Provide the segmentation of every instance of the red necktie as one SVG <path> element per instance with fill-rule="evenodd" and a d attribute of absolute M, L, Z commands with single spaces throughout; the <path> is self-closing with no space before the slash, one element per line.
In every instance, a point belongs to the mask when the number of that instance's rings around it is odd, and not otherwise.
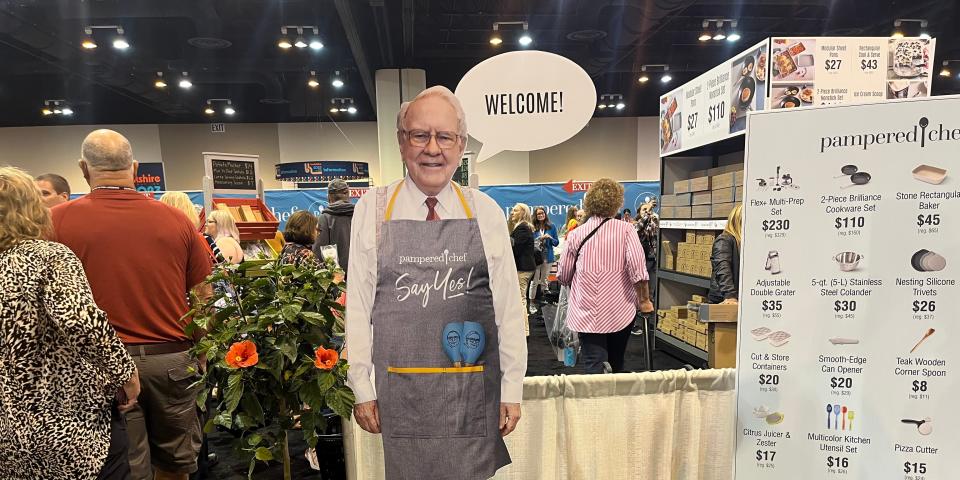
<path fill-rule="evenodd" d="M 433 221 L 440 220 L 435 208 L 438 203 L 438 199 L 435 197 L 427 197 L 425 201 L 428 208 L 428 213 L 426 219 L 428 221 Z"/>

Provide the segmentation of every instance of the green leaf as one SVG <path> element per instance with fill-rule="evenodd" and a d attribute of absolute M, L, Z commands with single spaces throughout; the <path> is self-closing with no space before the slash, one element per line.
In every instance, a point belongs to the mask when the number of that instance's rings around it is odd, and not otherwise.
<path fill-rule="evenodd" d="M 264 415 L 262 407 L 256 394 L 256 392 L 251 391 L 242 396 L 241 405 L 245 413 L 246 413 L 258 424 L 262 424 L 264 421 Z"/>
<path fill-rule="evenodd" d="M 281 314 L 285 321 L 291 322 L 295 321 L 298 315 L 302 309 L 302 305 L 297 303 L 291 303 L 281 306 Z"/>
<path fill-rule="evenodd" d="M 249 446 L 255 447 L 261 443 L 263 439 L 261 435 L 257 434 L 252 434 L 247 438 L 247 442 Z"/>
<path fill-rule="evenodd" d="M 318 381 L 321 392 L 326 392 L 335 384 L 336 380 L 335 376 L 329 372 L 322 372 L 318 377 Z"/>
<path fill-rule="evenodd" d="M 217 425 L 225 427 L 223 428 L 232 429 L 233 427 L 233 423 L 231 415 L 225 412 L 221 412 L 221 413 L 217 415 L 214 419 L 214 424 Z"/>
<path fill-rule="evenodd" d="M 255 469 L 256 463 L 256 459 L 255 457 L 251 457 L 248 469 L 248 480 L 253 480 L 253 474 Z"/>
<path fill-rule="evenodd" d="M 325 407 L 324 400 L 323 390 L 320 389 L 320 385 L 316 382 L 307 382 L 299 389 L 299 397 L 302 402 L 310 406 L 311 410 L 320 411 Z"/>
<path fill-rule="evenodd" d="M 310 448 L 315 448 L 317 441 L 317 421 L 316 423 L 317 415 L 312 411 L 302 413 L 300 420 L 302 428 L 302 432 L 304 440 Z"/>
<path fill-rule="evenodd" d="M 265 447 L 258 447 L 255 452 L 255 459 L 262 461 L 269 461 L 275 459 L 271 450 Z"/>
<path fill-rule="evenodd" d="M 206 411 L 206 403 L 210 390 L 209 388 L 202 388 L 198 394 L 196 402 L 197 406 L 203 411 Z"/>
<path fill-rule="evenodd" d="M 319 313 L 306 311 L 301 311 L 300 316 L 309 323 L 313 325 L 320 326 L 325 326 L 327 321 L 326 317 Z"/>
<path fill-rule="evenodd" d="M 224 412 L 231 415 L 237 407 L 243 394 L 242 371 L 238 370 L 230 374 L 228 378 L 228 384 L 225 397 L 226 405 Z"/>
<path fill-rule="evenodd" d="M 280 352 L 291 362 L 295 362 L 297 358 L 297 345 L 294 339 L 289 337 L 285 337 L 280 340 L 278 345 Z"/>
<path fill-rule="evenodd" d="M 329 390 L 325 397 L 326 402 L 328 407 L 344 419 L 349 419 L 351 415 L 355 399 L 353 392 L 348 388 L 343 387 Z"/>
<path fill-rule="evenodd" d="M 236 416 L 234 423 L 234 428 L 241 430 L 248 430 L 257 425 L 255 421 L 251 416 L 244 412 L 239 412 Z"/>

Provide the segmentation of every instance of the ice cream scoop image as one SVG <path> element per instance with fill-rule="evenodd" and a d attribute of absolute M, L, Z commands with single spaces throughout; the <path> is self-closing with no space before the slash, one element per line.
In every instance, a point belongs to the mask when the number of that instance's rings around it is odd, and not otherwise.
<path fill-rule="evenodd" d="M 464 327 L 462 323 L 455 322 L 451 322 L 444 327 L 441 340 L 442 346 L 444 351 L 454 364 L 455 366 L 459 366 L 462 361 L 462 355 L 461 351 Z"/>
<path fill-rule="evenodd" d="M 474 365 L 480 357 L 485 347 L 485 332 L 482 325 L 476 322 L 465 321 L 463 324 L 463 340 L 461 344 L 461 353 L 463 360 L 466 365 Z"/>

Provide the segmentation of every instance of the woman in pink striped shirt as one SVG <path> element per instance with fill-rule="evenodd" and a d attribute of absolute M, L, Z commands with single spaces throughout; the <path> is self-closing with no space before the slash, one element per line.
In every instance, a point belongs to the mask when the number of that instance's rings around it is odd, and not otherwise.
<path fill-rule="evenodd" d="M 559 269 L 559 283 L 571 286 L 566 323 L 570 329 L 579 332 L 583 358 L 587 373 L 605 373 L 607 363 L 612 372 L 622 372 L 627 342 L 630 337 L 630 331 L 637 309 L 645 313 L 654 311 L 649 294 L 645 256 L 636 231 L 629 223 L 613 219 L 622 205 L 624 189 L 618 182 L 608 178 L 602 178 L 593 183 L 585 196 L 584 207 L 589 218 L 578 228 L 568 234 Z"/>

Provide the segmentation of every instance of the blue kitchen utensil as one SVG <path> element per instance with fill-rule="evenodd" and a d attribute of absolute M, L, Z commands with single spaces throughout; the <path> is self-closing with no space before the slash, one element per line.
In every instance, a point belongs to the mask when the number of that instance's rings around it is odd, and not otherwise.
<path fill-rule="evenodd" d="M 446 325 L 443 330 L 441 339 L 442 345 L 444 351 L 454 364 L 458 368 L 463 360 L 461 352 L 464 328 L 463 323 L 455 322 L 451 322 Z"/>
<path fill-rule="evenodd" d="M 838 430 L 840 425 L 839 424 L 839 417 L 841 413 L 841 405 L 837 404 L 833 404 L 833 413 L 835 416 L 834 423 L 833 428 L 834 426 L 834 430 Z"/>
<path fill-rule="evenodd" d="M 485 347 L 485 332 L 482 325 L 476 322 L 465 321 L 463 324 L 463 340 L 461 344 L 461 355 L 466 366 L 474 365 L 482 354 Z"/>

